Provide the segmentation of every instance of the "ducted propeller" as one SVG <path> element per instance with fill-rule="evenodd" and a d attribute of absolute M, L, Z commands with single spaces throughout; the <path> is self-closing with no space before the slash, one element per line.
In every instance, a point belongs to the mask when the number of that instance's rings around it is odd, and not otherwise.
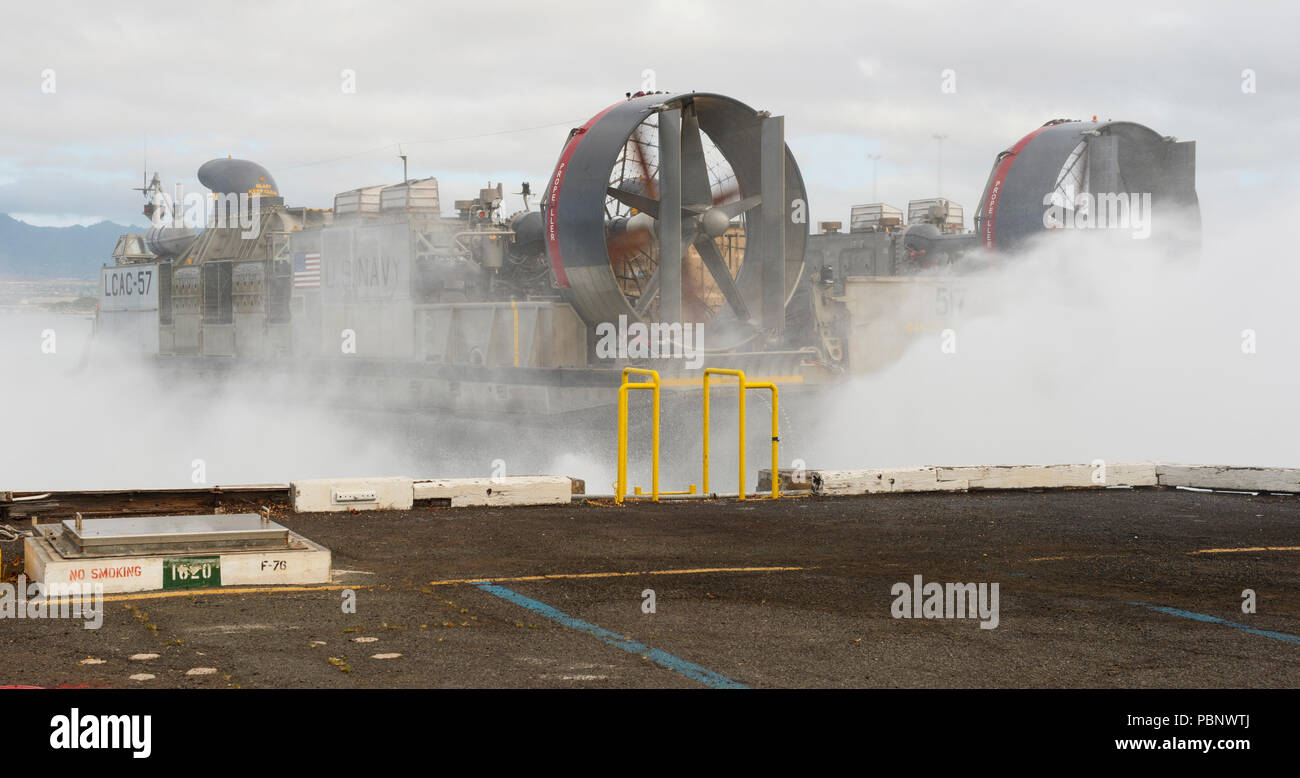
<path fill-rule="evenodd" d="M 605 111 L 571 136 L 550 187 L 551 257 L 557 281 L 588 322 L 615 321 L 622 314 L 649 321 L 707 323 L 712 343 L 733 348 L 760 333 L 778 333 L 784 324 L 784 307 L 802 272 L 806 225 L 792 220 L 784 203 L 804 203 L 804 190 L 792 157 L 784 145 L 781 122 L 722 95 L 692 94 L 636 96 Z M 592 210 L 601 214 L 600 250 L 591 244 Z M 610 172 L 593 192 L 602 168 Z"/>

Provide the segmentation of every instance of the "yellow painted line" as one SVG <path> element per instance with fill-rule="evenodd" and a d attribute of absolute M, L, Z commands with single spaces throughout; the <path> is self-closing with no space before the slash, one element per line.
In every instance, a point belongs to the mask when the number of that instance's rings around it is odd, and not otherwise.
<path fill-rule="evenodd" d="M 358 585 L 323 585 L 321 586 L 276 586 L 237 588 L 213 588 L 106 595 L 102 598 L 102 602 L 114 602 L 194 596 L 199 595 L 229 595 L 319 591 L 336 591 L 350 589 L 368 589 L 373 587 Z"/>
<path fill-rule="evenodd" d="M 1080 561 L 1120 557 L 1127 556 L 1126 554 L 1090 554 L 1092 555 L 1064 556 L 1054 556 L 1030 558 L 1023 561 L 1029 563 L 1051 561 Z"/>
<path fill-rule="evenodd" d="M 1300 546 L 1288 546 L 1286 547 L 1252 547 L 1230 548 L 1217 548 L 1203 549 L 1184 553 L 1192 555 L 1203 554 L 1230 553 L 1264 552 L 1269 551 L 1300 551 Z M 1093 555 L 1067 556 L 1050 556 L 1025 559 L 1024 562 L 1031 563 L 1051 561 L 1064 561 L 1069 560 L 1078 561 L 1127 556 L 1123 554 L 1095 554 Z"/>
<path fill-rule="evenodd" d="M 1300 551 L 1300 546 L 1292 546 L 1288 547 L 1253 547 L 1231 548 L 1217 548 L 1205 549 L 1189 552 L 1193 554 L 1233 553 L 1244 552 L 1279 551 Z"/>
<path fill-rule="evenodd" d="M 695 568 L 689 569 L 619 572 L 578 573 L 570 574 L 546 574 L 530 576 L 482 578 L 451 579 L 427 582 L 431 586 L 438 586 L 464 584 L 522 582 L 568 579 L 592 579 L 622 577 L 680 575 L 716 573 L 796 571 L 815 569 L 814 567 L 776 566 L 770 567 Z"/>

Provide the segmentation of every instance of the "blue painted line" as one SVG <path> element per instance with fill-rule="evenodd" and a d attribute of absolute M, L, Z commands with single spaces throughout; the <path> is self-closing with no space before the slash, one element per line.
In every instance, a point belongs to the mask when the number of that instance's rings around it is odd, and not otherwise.
<path fill-rule="evenodd" d="M 1218 624 L 1231 627 L 1252 634 L 1262 636 L 1295 644 L 1300 644 L 1300 636 L 1260 629 L 1246 625 L 1207 615 L 1163 606 L 1159 606 L 1141 602 L 1132 602 L 1128 604 L 1144 607 L 1154 611 L 1208 623 Z"/>
<path fill-rule="evenodd" d="M 669 669 L 713 688 L 744 689 L 748 687 L 722 675 L 662 651 L 631 640 L 593 624 L 570 616 L 544 603 L 532 599 L 501 586 L 489 583 L 474 584 L 480 589 L 527 609 L 565 626 L 594 636 L 606 643 L 633 654 L 643 656 L 664 668 Z"/>

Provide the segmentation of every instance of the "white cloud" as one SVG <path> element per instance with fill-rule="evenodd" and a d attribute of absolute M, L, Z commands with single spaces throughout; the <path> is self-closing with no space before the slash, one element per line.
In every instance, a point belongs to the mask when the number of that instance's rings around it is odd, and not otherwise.
<path fill-rule="evenodd" d="M 944 132 L 944 193 L 973 209 L 995 154 L 1047 119 L 1093 115 L 1130 119 L 1197 142 L 1205 208 L 1247 209 L 1271 196 L 1266 185 L 1230 191 L 1204 185 L 1262 169 L 1295 177 L 1293 146 L 1300 109 L 1300 65 L 1292 53 L 1297 10 L 1281 4 L 1223 11 L 1209 0 L 1161 4 L 1139 13 L 1120 1 L 1094 3 L 1085 14 L 1031 2 L 1006 4 L 996 12 L 962 3 L 653 2 L 632 12 L 587 0 L 558 4 L 498 2 L 489 19 L 472 7 L 382 2 L 194 5 L 164 13 L 118 10 L 96 2 L 10 8 L 0 51 L 0 96 L 7 109 L 0 144 L 8 163 L 0 171 L 0 212 L 104 214 L 120 222 L 138 217 L 137 185 L 145 159 L 169 181 L 190 179 L 202 161 L 227 154 L 254 158 L 273 171 L 291 203 L 322 206 L 339 190 L 396 179 L 400 165 L 388 144 L 468 136 L 584 119 L 640 85 L 643 71 L 653 69 L 659 89 L 717 91 L 786 116 L 789 141 L 797 155 L 831 135 L 851 135 L 884 154 L 900 199 L 933 194 L 936 157 L 932 133 Z M 454 200 L 485 182 L 526 176 L 539 187 L 551 171 L 567 126 L 409 146 L 413 171 L 472 184 Z M 824 218 L 846 218 L 849 205 L 869 198 L 869 179 L 856 159 L 844 163 L 853 178 L 809 159 L 809 201 Z M 1247 96 L 1239 90 L 1242 67 L 1256 69 L 1260 92 Z M 342 93 L 340 70 L 357 70 L 357 94 Z M 940 93 L 941 71 L 956 72 L 957 93 Z M 46 67 L 58 74 L 55 95 L 39 90 Z"/>
<path fill-rule="evenodd" d="M 89 226 L 106 220 L 101 216 L 69 214 L 17 213 L 12 213 L 8 215 L 16 220 L 33 226 L 44 227 L 64 227 L 76 225 Z"/>

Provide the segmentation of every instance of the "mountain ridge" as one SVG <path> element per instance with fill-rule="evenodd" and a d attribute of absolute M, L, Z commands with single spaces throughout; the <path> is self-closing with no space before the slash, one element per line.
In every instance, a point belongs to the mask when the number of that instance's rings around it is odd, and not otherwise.
<path fill-rule="evenodd" d="M 125 233 L 143 233 L 148 228 L 138 225 L 124 225 L 109 221 L 101 221 L 91 225 L 74 225 L 63 227 L 49 227 L 32 225 L 5 214 L 0 214 L 0 280 L 41 280 L 59 278 L 96 279 L 101 266 L 109 262 L 118 237 Z"/>

